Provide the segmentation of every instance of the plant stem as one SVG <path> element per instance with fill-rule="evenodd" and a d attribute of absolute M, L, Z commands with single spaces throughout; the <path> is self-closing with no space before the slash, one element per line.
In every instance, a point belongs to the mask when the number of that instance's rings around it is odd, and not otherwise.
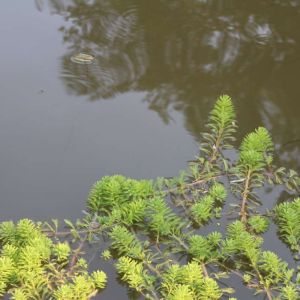
<path fill-rule="evenodd" d="M 219 178 L 220 177 L 224 175 L 225 174 L 220 174 L 212 176 L 211 176 L 208 178 L 203 178 L 205 179 L 198 178 L 193 181 L 189 183 L 186 183 L 184 186 L 185 189 L 196 185 L 205 183 L 213 179 Z M 164 190 L 164 192 L 171 193 L 176 191 L 180 188 L 179 187 L 176 187 L 172 188 Z"/>
<path fill-rule="evenodd" d="M 174 239 L 179 242 L 182 247 L 187 251 L 188 251 L 189 247 L 179 238 L 175 236 L 173 236 Z M 209 277 L 209 276 L 206 266 L 204 262 L 201 262 L 201 268 L 203 273 L 205 277 Z"/>
<path fill-rule="evenodd" d="M 205 277 L 209 277 L 209 276 L 205 263 L 202 262 L 201 264 L 201 268 L 203 273 Z"/>
<path fill-rule="evenodd" d="M 152 265 L 145 261 L 143 261 L 143 264 L 150 270 L 154 273 L 161 277 L 162 276 L 160 272 L 154 267 Z"/>
<path fill-rule="evenodd" d="M 234 270 L 219 262 L 216 262 L 216 264 L 230 272 L 231 272 L 236 275 L 242 279 L 244 279 L 243 275 L 237 271 Z"/>
<path fill-rule="evenodd" d="M 69 267 L 68 272 L 69 275 L 72 274 L 74 268 L 77 261 L 78 257 L 79 256 L 84 245 L 87 240 L 87 234 L 81 241 L 79 245 L 75 250 L 72 256 Z"/>
<path fill-rule="evenodd" d="M 174 235 L 171 236 L 174 238 L 178 243 L 179 241 L 179 243 L 187 252 L 189 249 L 189 247 L 184 243 L 185 242 L 181 240 L 181 239 Z"/>
<path fill-rule="evenodd" d="M 220 175 L 215 175 L 208 178 L 202 179 L 197 179 L 192 182 L 188 184 L 186 184 L 187 187 L 192 186 L 199 184 L 205 183 L 213 179 L 219 178 L 220 177 L 224 175 L 225 174 L 218 174 Z"/>
<path fill-rule="evenodd" d="M 62 237 L 72 234 L 71 230 L 63 231 L 55 231 L 45 230 L 47 229 L 41 231 L 49 237 L 53 237 L 64 236 Z M 102 227 L 99 231 L 100 227 L 99 225 L 99 227 L 92 229 L 88 228 L 88 229 L 76 231 L 79 234 L 95 233 L 97 232 L 102 230 Z"/>
<path fill-rule="evenodd" d="M 244 190 L 243 189 L 242 196 L 242 201 L 240 213 L 241 219 L 242 222 L 245 223 L 247 222 L 247 202 L 248 196 L 250 191 L 249 190 L 251 178 L 251 169 L 249 169 L 247 173 Z"/>
<path fill-rule="evenodd" d="M 218 151 L 219 151 L 220 144 L 222 140 L 223 128 L 221 128 L 219 132 L 217 137 L 216 142 L 213 148 L 213 152 L 211 157 L 209 161 L 212 162 L 216 160 Z"/>
<path fill-rule="evenodd" d="M 255 270 L 256 273 L 258 277 L 259 281 L 259 282 L 263 284 L 263 287 L 269 300 L 272 300 L 273 298 L 273 297 L 269 288 L 265 285 L 263 277 L 259 271 L 253 263 L 251 261 L 254 270 Z"/>

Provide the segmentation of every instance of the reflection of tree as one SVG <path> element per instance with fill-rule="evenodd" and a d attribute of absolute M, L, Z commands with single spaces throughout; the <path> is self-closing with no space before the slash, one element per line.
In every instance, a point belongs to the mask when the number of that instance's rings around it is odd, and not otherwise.
<path fill-rule="evenodd" d="M 249 125 L 262 123 L 270 129 L 277 142 L 281 143 L 286 139 L 300 137 L 300 129 L 297 123 L 296 109 L 300 86 L 297 82 L 300 74 L 300 30 L 300 3 L 296 0 L 258 0 L 248 1 L 230 0 L 173 1 L 154 0 L 150 1 L 124 0 L 61 1 L 57 0 L 48 0 L 51 11 L 64 16 L 66 21 L 61 30 L 69 49 L 62 61 L 62 78 L 70 92 L 80 95 L 88 95 L 90 99 L 111 98 L 114 94 L 132 90 L 147 91 L 148 95 L 145 99 L 149 104 L 149 108 L 156 110 L 166 123 L 170 117 L 170 109 L 181 110 L 185 117 L 187 130 L 197 138 L 210 107 L 209 103 L 220 93 L 228 93 L 236 99 L 243 133 L 251 129 Z M 96 63 L 88 66 L 77 65 L 69 61 L 69 57 L 76 52 L 88 52 L 96 56 Z"/>
<path fill-rule="evenodd" d="M 64 35 L 64 40 L 69 44 L 69 52 L 63 59 L 63 72 L 62 76 L 67 86 L 71 92 L 81 95 L 89 95 L 90 99 L 108 98 L 114 95 L 114 93 L 128 90 L 134 88 L 139 79 L 145 73 L 145 62 L 147 58 L 142 40 L 141 32 L 135 29 L 138 21 L 136 11 L 134 7 L 131 8 L 124 5 L 107 1 L 96 1 L 92 3 L 83 2 L 68 5 L 66 9 L 57 13 L 64 13 L 66 20 L 73 24 L 60 28 Z M 72 53 L 81 52 L 91 52 L 97 59 L 96 63 L 85 68 L 70 63 L 69 58 Z"/>

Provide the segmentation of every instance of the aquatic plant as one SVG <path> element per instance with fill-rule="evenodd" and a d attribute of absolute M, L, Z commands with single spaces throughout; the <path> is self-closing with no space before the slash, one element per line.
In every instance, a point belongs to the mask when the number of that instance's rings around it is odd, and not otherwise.
<path fill-rule="evenodd" d="M 0 228 L 1 253 L 0 260 L 0 294 L 1 296 L 7 293 L 14 299 L 18 300 L 25 299 L 58 299 L 62 300 L 73 299 L 89 299 L 101 289 L 105 287 L 106 281 L 106 274 L 101 271 L 95 271 L 91 274 L 88 274 L 86 261 L 82 258 L 74 260 L 73 252 L 68 242 L 55 242 L 42 233 L 41 224 L 36 224 L 32 221 L 27 219 L 22 219 L 16 224 L 10 221 L 1 223 Z"/>
<path fill-rule="evenodd" d="M 298 252 L 298 255 L 300 255 L 300 217 L 299 219 L 300 213 L 300 198 L 296 198 L 293 202 L 284 202 L 278 205 L 274 208 L 275 214 L 275 220 L 277 223 L 279 232 L 284 242 L 288 244 L 292 251 Z"/>
<path fill-rule="evenodd" d="M 300 256 L 300 199 L 285 201 L 264 212 L 264 200 L 259 197 L 257 190 L 267 185 L 281 185 L 293 195 L 299 191 L 300 182 L 297 172 L 274 166 L 274 147 L 269 133 L 265 128 L 259 127 L 243 139 L 238 151 L 233 150 L 231 159 L 227 158 L 228 150 L 233 148 L 234 134 L 237 128 L 233 103 L 228 95 L 220 96 L 211 112 L 200 149 L 200 154 L 179 176 L 170 179 L 160 178 L 156 180 L 136 180 L 119 175 L 104 177 L 93 185 L 87 199 L 87 210 L 84 217 L 74 222 L 65 219 L 64 226 L 54 219 L 52 223 L 35 223 L 30 220 L 21 220 L 16 224 L 7 221 L 0 224 L 0 295 L 9 294 L 14 299 L 90 299 L 106 285 L 106 276 L 101 270 L 88 274 L 84 251 L 86 243 L 101 244 L 102 253 L 99 258 L 113 263 L 121 281 L 126 283 L 129 289 L 138 293 L 146 299 L 199 299 L 203 300 L 232 299 L 234 288 L 225 283 L 228 277 L 235 276 L 255 294 L 262 294 L 268 299 L 282 299 L 295 300 L 300 298 L 300 277 L 299 268 L 292 268 L 273 251 L 266 250 L 263 237 L 272 222 L 277 223 L 279 236 L 295 254 L 295 265 Z M 202 229 L 207 225 L 212 229 L 204 234 Z"/>

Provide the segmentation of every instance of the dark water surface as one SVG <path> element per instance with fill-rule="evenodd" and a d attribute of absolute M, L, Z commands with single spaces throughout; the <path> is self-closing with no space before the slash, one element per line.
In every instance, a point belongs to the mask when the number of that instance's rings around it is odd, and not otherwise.
<path fill-rule="evenodd" d="M 197 154 L 198 144 L 208 113 L 219 94 L 226 93 L 232 96 L 237 109 L 240 130 L 238 138 L 260 125 L 268 127 L 274 139 L 279 162 L 300 171 L 300 0 L 254 0 L 250 1 L 230 0 L 179 0 L 106 0 L 82 1 L 42 0 L 30 1 L 2 0 L 0 12 L 0 150 L 0 221 L 28 217 L 36 219 L 77 218 L 85 205 L 85 198 L 92 183 L 104 175 L 119 173 L 136 178 L 154 178 L 158 176 L 174 176 Z M 92 65 L 79 65 L 70 60 L 71 56 L 82 51 L 96 56 Z M 122 299 L 125 290 L 109 287 L 105 292 L 104 299 Z M 252 299 L 244 293 L 242 288 L 238 299 Z"/>

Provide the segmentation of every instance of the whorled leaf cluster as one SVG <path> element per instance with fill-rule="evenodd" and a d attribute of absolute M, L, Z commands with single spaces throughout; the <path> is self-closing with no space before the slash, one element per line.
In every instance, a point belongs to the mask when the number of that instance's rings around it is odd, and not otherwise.
<path fill-rule="evenodd" d="M 72 256 L 72 251 L 67 241 L 61 242 L 57 241 L 55 242 L 46 236 L 42 231 L 41 226 L 28 219 L 22 219 L 16 225 L 11 221 L 0 223 L 0 243 L 1 247 L 0 264 L 0 295 L 9 294 L 12 299 L 20 300 L 27 299 L 56 299 L 60 300 L 77 299 L 88 299 L 97 293 L 101 289 L 105 287 L 106 281 L 106 274 L 101 271 L 96 271 L 88 275 L 86 261 L 82 258 L 78 259 L 71 267 L 70 260 Z"/>

